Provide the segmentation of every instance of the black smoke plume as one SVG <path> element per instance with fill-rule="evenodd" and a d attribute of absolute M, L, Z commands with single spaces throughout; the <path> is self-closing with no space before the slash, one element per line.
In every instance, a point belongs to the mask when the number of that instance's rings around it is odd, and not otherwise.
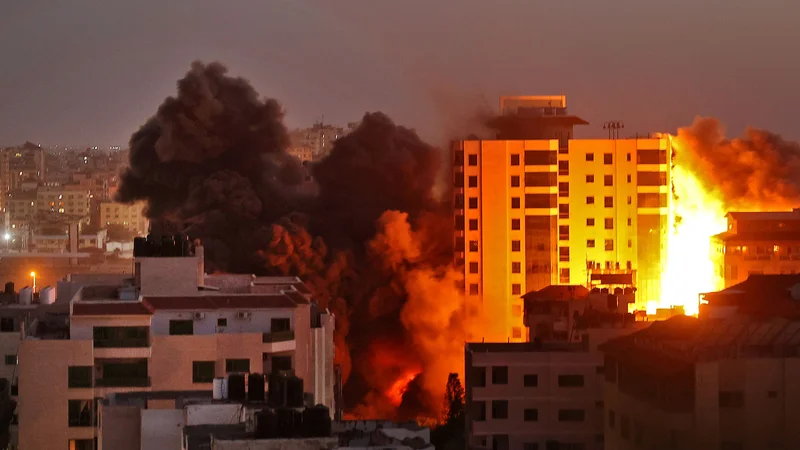
<path fill-rule="evenodd" d="M 456 293 L 456 277 L 446 271 L 452 258 L 451 212 L 433 194 L 440 167 L 440 153 L 410 130 L 396 125 L 383 113 L 366 114 L 358 128 L 335 142 L 329 155 L 312 167 L 316 187 L 305 183 L 302 168 L 286 151 L 289 141 L 281 107 L 276 100 L 261 98 L 247 81 L 229 76 L 223 65 L 196 63 L 179 83 L 177 96 L 167 98 L 157 111 L 130 139 L 130 167 L 123 172 L 118 201 L 147 200 L 147 216 L 166 227 L 181 230 L 204 243 L 207 267 L 212 271 L 299 276 L 308 283 L 317 302 L 336 313 L 336 357 L 344 366 L 346 406 L 359 409 L 365 415 L 390 414 L 393 400 L 388 394 L 399 380 L 425 372 L 432 349 L 419 351 L 421 336 L 443 334 L 432 330 L 415 337 L 415 328 L 440 327 L 427 321 L 416 320 L 403 311 L 409 301 L 408 282 L 421 280 Z M 430 402 L 420 401 L 417 388 L 414 396 L 403 401 L 404 415 L 436 413 L 439 396 Z M 439 308 L 445 329 L 455 321 L 457 308 Z M 424 269 L 424 276 L 416 276 L 416 269 Z"/>

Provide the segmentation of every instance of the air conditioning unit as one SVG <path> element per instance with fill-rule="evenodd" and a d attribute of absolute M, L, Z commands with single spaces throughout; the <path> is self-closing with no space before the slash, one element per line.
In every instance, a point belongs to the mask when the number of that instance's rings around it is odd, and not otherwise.
<path fill-rule="evenodd" d="M 198 312 L 194 313 L 194 319 L 197 320 L 201 320 L 205 318 L 205 313 L 201 312 Z"/>
<path fill-rule="evenodd" d="M 251 317 L 251 313 L 246 311 L 241 311 L 236 314 L 237 319 L 248 319 Z"/>

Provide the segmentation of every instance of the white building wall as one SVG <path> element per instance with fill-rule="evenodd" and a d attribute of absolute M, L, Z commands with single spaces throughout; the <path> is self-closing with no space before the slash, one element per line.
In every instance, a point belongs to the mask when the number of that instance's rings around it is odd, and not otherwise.
<path fill-rule="evenodd" d="M 141 409 L 141 450 L 179 450 L 182 446 L 182 430 L 185 424 L 183 411 L 171 409 Z"/>
<path fill-rule="evenodd" d="M 195 311 L 157 311 L 152 318 L 152 335 L 169 335 L 169 320 L 194 320 L 194 335 L 200 335 L 222 333 L 240 333 L 271 332 L 271 318 L 285 318 L 290 320 L 290 325 L 294 328 L 293 308 L 277 308 L 266 310 L 249 310 L 251 318 L 245 319 L 237 318 L 237 313 L 244 310 L 216 310 L 212 311 L 199 309 Z M 227 319 L 227 324 L 223 328 L 217 325 L 219 319 Z M 204 313 L 204 318 L 200 319 L 195 318 L 196 311 Z"/>

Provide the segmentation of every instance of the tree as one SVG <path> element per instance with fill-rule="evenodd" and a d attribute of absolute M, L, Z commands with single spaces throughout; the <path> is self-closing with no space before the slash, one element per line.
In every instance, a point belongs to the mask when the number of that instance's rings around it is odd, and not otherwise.
<path fill-rule="evenodd" d="M 451 373 L 448 377 L 444 398 L 443 411 L 443 417 L 439 426 L 432 430 L 431 439 L 437 450 L 463 449 L 465 442 L 465 430 L 464 415 L 465 409 L 464 400 L 465 396 L 464 389 L 457 373 Z"/>
<path fill-rule="evenodd" d="M 450 424 L 463 419 L 464 407 L 464 389 L 457 373 L 451 373 L 448 378 L 444 400 L 445 423 Z"/>

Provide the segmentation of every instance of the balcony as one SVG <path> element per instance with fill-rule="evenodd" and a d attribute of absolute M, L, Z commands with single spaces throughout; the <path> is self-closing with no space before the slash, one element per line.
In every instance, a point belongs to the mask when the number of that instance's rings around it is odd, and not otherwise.
<path fill-rule="evenodd" d="M 151 350 L 148 338 L 130 338 L 128 339 L 107 339 L 94 341 L 94 358 L 149 358 L 151 355 Z"/>
<path fill-rule="evenodd" d="M 127 378 L 104 378 L 96 379 L 95 382 L 96 387 L 151 387 L 151 381 L 150 377 L 129 377 Z"/>
<path fill-rule="evenodd" d="M 295 334 L 293 330 L 289 330 L 287 331 L 283 331 L 263 333 L 262 337 L 262 341 L 265 345 L 264 352 L 271 353 L 276 352 L 291 351 L 295 350 Z"/>
<path fill-rule="evenodd" d="M 112 339 L 94 340 L 94 348 L 134 348 L 149 347 L 149 340 L 146 338 L 130 338 L 128 339 Z"/>

